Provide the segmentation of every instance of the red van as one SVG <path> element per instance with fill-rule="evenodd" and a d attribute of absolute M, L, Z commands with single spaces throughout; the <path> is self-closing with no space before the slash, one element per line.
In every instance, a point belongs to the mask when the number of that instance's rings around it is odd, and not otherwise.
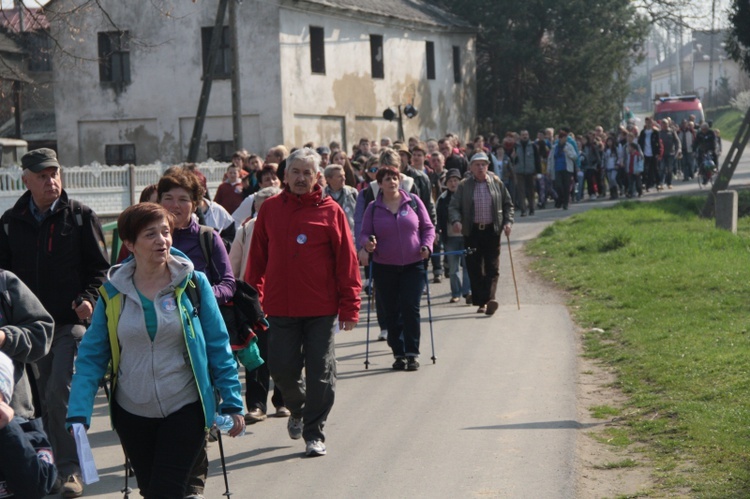
<path fill-rule="evenodd" d="M 700 99 L 694 95 L 685 95 L 683 96 L 673 96 L 659 97 L 655 104 L 654 117 L 657 122 L 667 117 L 671 118 L 674 123 L 678 125 L 684 120 L 688 120 L 690 115 L 694 115 L 696 124 L 700 124 L 704 119 L 704 115 L 702 105 Z"/>

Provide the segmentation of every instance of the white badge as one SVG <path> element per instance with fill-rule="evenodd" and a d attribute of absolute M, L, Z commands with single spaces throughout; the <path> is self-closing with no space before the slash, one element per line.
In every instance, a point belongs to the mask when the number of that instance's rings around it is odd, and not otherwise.
<path fill-rule="evenodd" d="M 296 241 L 299 245 L 304 244 L 307 242 L 307 237 L 305 234 L 301 234 L 297 236 Z"/>
<path fill-rule="evenodd" d="M 167 297 L 163 299 L 162 304 L 161 304 L 164 311 L 173 311 L 177 308 L 176 301 L 174 297 Z"/>

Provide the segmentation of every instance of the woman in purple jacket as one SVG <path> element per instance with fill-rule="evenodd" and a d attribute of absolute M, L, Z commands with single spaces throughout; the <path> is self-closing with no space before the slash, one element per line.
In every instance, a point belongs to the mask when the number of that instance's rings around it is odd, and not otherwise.
<path fill-rule="evenodd" d="M 419 368 L 420 316 L 420 302 L 425 283 L 425 271 L 424 260 L 429 258 L 435 235 L 435 228 L 424 205 L 418 196 L 410 194 L 400 188 L 400 174 L 394 167 L 383 167 L 378 171 L 376 179 L 380 187 L 379 195 L 367 208 L 363 217 L 360 241 L 362 262 L 366 265 L 371 256 L 373 260 L 373 277 L 375 281 L 376 297 L 385 310 L 388 335 L 388 344 L 392 349 L 395 359 L 392 369 L 414 371 Z"/>

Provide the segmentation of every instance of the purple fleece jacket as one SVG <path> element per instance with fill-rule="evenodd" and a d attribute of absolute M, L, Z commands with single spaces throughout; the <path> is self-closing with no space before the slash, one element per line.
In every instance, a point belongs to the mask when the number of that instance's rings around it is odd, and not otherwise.
<path fill-rule="evenodd" d="M 396 215 L 389 211 L 383 202 L 383 195 L 382 190 L 374 202 L 366 208 L 363 218 L 359 240 L 361 247 L 365 246 L 371 234 L 376 236 L 377 246 L 373 256 L 373 262 L 390 265 L 408 265 L 422 260 L 420 253 L 421 247 L 425 246 L 431 249 L 435 238 L 435 228 L 424 205 L 418 196 L 410 194 L 400 188 L 401 202 Z M 412 199 L 416 206 L 416 211 L 412 207 Z"/>
<path fill-rule="evenodd" d="M 226 250 L 219 235 L 215 230 L 211 255 L 214 264 L 208 266 L 200 246 L 199 235 L 200 226 L 195 219 L 191 218 L 190 224 L 185 229 L 175 229 L 173 235 L 173 247 L 184 253 L 193 263 L 195 270 L 205 272 L 220 306 L 232 300 L 236 286 L 229 258 Z"/>

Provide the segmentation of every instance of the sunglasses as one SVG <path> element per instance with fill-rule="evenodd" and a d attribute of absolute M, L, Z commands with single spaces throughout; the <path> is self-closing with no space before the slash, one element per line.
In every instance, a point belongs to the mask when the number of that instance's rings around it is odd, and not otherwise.
<path fill-rule="evenodd" d="M 377 173 L 379 169 L 378 167 L 372 167 L 367 170 L 370 173 Z"/>

